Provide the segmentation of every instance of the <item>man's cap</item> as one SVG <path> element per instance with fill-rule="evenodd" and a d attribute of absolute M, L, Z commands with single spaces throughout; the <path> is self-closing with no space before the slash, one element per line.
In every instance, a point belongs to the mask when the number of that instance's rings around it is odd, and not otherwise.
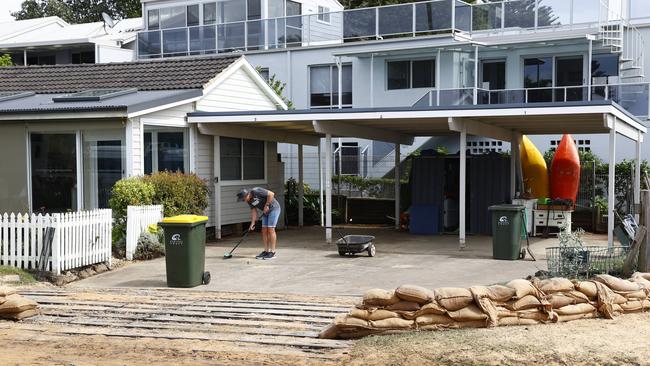
<path fill-rule="evenodd" d="M 249 194 L 249 190 L 244 188 L 245 189 L 241 189 L 237 194 L 237 201 L 240 202 L 241 202 L 245 201 L 245 197 Z"/>

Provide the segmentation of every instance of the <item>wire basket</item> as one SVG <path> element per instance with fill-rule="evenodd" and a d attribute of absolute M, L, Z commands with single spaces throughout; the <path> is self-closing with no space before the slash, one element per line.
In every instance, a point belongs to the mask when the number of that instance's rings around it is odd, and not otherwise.
<path fill-rule="evenodd" d="M 629 246 L 604 247 L 600 246 L 565 246 L 563 247 L 551 247 L 546 249 L 546 254 L 548 270 L 551 276 L 557 276 L 573 278 L 589 278 L 594 275 L 599 274 L 620 274 L 622 270 L 629 251 Z"/>

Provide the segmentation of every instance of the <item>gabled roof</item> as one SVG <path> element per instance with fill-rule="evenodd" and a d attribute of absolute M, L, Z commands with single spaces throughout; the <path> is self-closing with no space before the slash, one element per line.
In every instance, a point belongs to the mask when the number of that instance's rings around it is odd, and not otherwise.
<path fill-rule="evenodd" d="M 58 17 L 54 16 L 50 17 L 38 18 L 16 21 L 10 21 L 0 22 L 0 43 L 12 37 L 29 32 L 37 30 L 41 28 L 52 24 L 56 24 L 61 28 L 70 25 Z"/>
<path fill-rule="evenodd" d="M 17 67 L 0 67 L 0 91 L 30 91 L 42 94 L 69 93 L 92 89 L 111 89 L 136 88 L 141 91 L 162 90 L 201 89 L 225 69 L 241 57 L 237 55 L 221 56 L 183 58 L 104 64 L 61 65 Z"/>

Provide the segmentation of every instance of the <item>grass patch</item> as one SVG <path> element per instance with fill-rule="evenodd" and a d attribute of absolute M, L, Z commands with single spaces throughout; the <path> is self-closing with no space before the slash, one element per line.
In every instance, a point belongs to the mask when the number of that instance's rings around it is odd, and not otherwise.
<path fill-rule="evenodd" d="M 30 273 L 22 269 L 12 267 L 4 266 L 0 266 L 0 276 L 9 275 L 17 275 L 21 278 L 19 284 L 27 284 L 37 282 L 36 278 Z"/>

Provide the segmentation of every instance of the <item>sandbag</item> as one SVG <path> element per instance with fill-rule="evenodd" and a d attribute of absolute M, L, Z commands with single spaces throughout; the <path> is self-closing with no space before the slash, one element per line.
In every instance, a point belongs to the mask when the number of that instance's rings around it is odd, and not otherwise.
<path fill-rule="evenodd" d="M 18 313 L 6 313 L 0 314 L 0 318 L 17 321 L 21 320 L 38 315 L 39 315 L 39 311 L 36 309 L 27 309 L 29 310 L 25 310 Z"/>
<path fill-rule="evenodd" d="M 582 281 L 575 283 L 575 289 L 580 292 L 587 296 L 588 298 L 593 299 L 597 297 L 598 293 L 597 288 L 595 283 L 591 281 Z"/>
<path fill-rule="evenodd" d="M 560 316 L 567 315 L 571 315 L 591 313 L 595 313 L 597 310 L 593 305 L 589 304 L 577 304 L 575 305 L 569 305 L 553 310 Z"/>
<path fill-rule="evenodd" d="M 420 309 L 420 305 L 418 303 L 405 301 L 400 301 L 396 303 L 385 307 L 386 310 L 401 311 L 407 311 L 412 312 L 416 311 Z"/>
<path fill-rule="evenodd" d="M 476 302 L 476 298 L 487 298 L 494 302 L 498 304 L 504 303 L 510 300 L 514 297 L 516 293 L 515 289 L 506 286 L 498 285 L 494 285 L 489 287 L 481 286 L 474 286 L 469 289 L 473 295 Z"/>
<path fill-rule="evenodd" d="M 497 314 L 497 318 L 499 319 L 507 317 L 516 317 L 518 316 L 518 312 L 513 310 L 511 310 L 501 306 L 497 306 L 496 308 Z"/>
<path fill-rule="evenodd" d="M 409 328 L 413 327 L 415 323 L 414 320 L 409 320 L 398 318 L 390 318 L 381 320 L 374 321 L 370 321 L 370 325 L 374 328 L 385 329 L 402 329 Z"/>
<path fill-rule="evenodd" d="M 446 309 L 441 306 L 434 300 L 433 302 L 423 305 L 416 313 L 417 316 L 426 315 L 430 314 L 445 315 L 446 313 Z"/>
<path fill-rule="evenodd" d="M 631 281 L 638 284 L 645 289 L 645 290 L 650 292 L 650 280 L 648 280 L 641 276 L 639 276 L 636 274 L 629 280 Z"/>
<path fill-rule="evenodd" d="M 529 325 L 535 325 L 543 323 L 537 320 L 514 317 L 507 317 L 505 318 L 499 319 L 498 325 L 503 326 Z"/>
<path fill-rule="evenodd" d="M 602 274 L 595 276 L 595 281 L 599 282 L 604 284 L 612 290 L 619 293 L 635 292 L 641 289 L 641 287 L 639 284 L 626 280 L 621 279 L 610 275 Z"/>
<path fill-rule="evenodd" d="M 532 295 L 536 297 L 541 297 L 542 294 L 540 292 L 530 281 L 522 279 L 516 279 L 509 282 L 506 286 L 515 290 L 515 296 L 517 299 L 521 299 L 528 295 Z"/>
<path fill-rule="evenodd" d="M 530 309 L 538 308 L 542 307 L 541 301 L 536 297 L 532 295 L 527 295 L 517 300 L 513 300 L 505 304 L 505 307 L 510 310 L 516 311 Z"/>
<path fill-rule="evenodd" d="M 473 298 L 472 294 L 469 289 L 461 288 L 440 288 L 435 290 L 435 298 L 439 305 L 440 305 L 449 311 L 454 311 L 459 310 L 473 303 Z"/>
<path fill-rule="evenodd" d="M 516 316 L 522 319 L 527 319 L 534 320 L 542 322 L 552 322 L 556 321 L 557 313 L 553 312 L 548 312 L 538 309 L 531 309 L 527 310 L 518 311 Z"/>
<path fill-rule="evenodd" d="M 450 316 L 446 315 L 430 314 L 419 316 L 415 319 L 415 321 L 418 327 L 427 325 L 442 324 L 452 324 L 455 322 Z"/>
<path fill-rule="evenodd" d="M 382 307 L 394 304 L 400 301 L 400 298 L 392 291 L 388 291 L 381 289 L 370 289 L 364 294 L 363 299 L 363 304 L 367 306 L 375 306 Z"/>
<path fill-rule="evenodd" d="M 11 295 L 15 294 L 18 292 L 14 289 L 6 286 L 0 286 L 0 297 L 7 297 Z"/>
<path fill-rule="evenodd" d="M 395 294 L 401 299 L 408 302 L 414 302 L 420 305 L 423 305 L 432 301 L 435 297 L 434 292 L 430 290 L 423 287 L 412 285 L 402 285 L 395 290 Z"/>
<path fill-rule="evenodd" d="M 2 304 L 6 301 L 6 297 L 2 296 L 0 296 L 0 304 Z"/>
<path fill-rule="evenodd" d="M 349 316 L 365 320 L 381 320 L 383 319 L 399 317 L 397 313 L 386 310 L 380 309 L 373 311 L 357 309 L 350 310 Z"/>
<path fill-rule="evenodd" d="M 558 317 L 557 321 L 560 322 L 566 322 L 575 320 L 586 319 L 590 319 L 598 317 L 597 313 L 595 312 L 593 313 L 586 313 L 570 315 L 558 315 Z"/>
<path fill-rule="evenodd" d="M 577 291 L 572 291 L 564 293 L 554 293 L 547 297 L 547 299 L 551 304 L 553 309 L 560 308 L 569 305 L 584 303 L 589 303 L 589 300 L 586 295 L 581 292 Z"/>
<path fill-rule="evenodd" d="M 632 276 L 632 278 L 638 277 L 643 278 L 646 280 L 650 281 L 650 272 L 635 272 Z"/>
<path fill-rule="evenodd" d="M 634 312 L 639 312 L 644 311 L 650 309 L 650 301 L 646 300 L 632 300 L 625 303 L 619 305 L 623 311 L 623 312 L 627 313 Z"/>
<path fill-rule="evenodd" d="M 340 328 L 344 328 L 369 327 L 369 323 L 367 320 L 361 319 L 355 317 L 349 316 L 346 314 L 340 314 L 335 317 L 334 324 Z"/>
<path fill-rule="evenodd" d="M 0 314 L 12 314 L 19 313 L 23 311 L 32 309 L 36 308 L 37 304 L 35 301 L 26 298 L 16 294 L 14 294 L 5 298 L 5 302 L 0 305 Z"/>
<path fill-rule="evenodd" d="M 649 297 L 648 296 L 645 290 L 640 290 L 638 291 L 637 291 L 625 294 L 625 297 L 628 299 L 646 299 Z"/>
<path fill-rule="evenodd" d="M 456 311 L 448 311 L 449 318 L 450 317 L 456 321 L 462 322 L 484 320 L 488 319 L 488 316 L 475 304 L 471 304 Z"/>
<path fill-rule="evenodd" d="M 573 283 L 569 280 L 565 278 L 552 278 L 550 279 L 542 280 L 539 285 L 539 289 L 544 293 L 549 294 L 559 292 L 566 292 L 571 291 L 575 289 Z"/>

